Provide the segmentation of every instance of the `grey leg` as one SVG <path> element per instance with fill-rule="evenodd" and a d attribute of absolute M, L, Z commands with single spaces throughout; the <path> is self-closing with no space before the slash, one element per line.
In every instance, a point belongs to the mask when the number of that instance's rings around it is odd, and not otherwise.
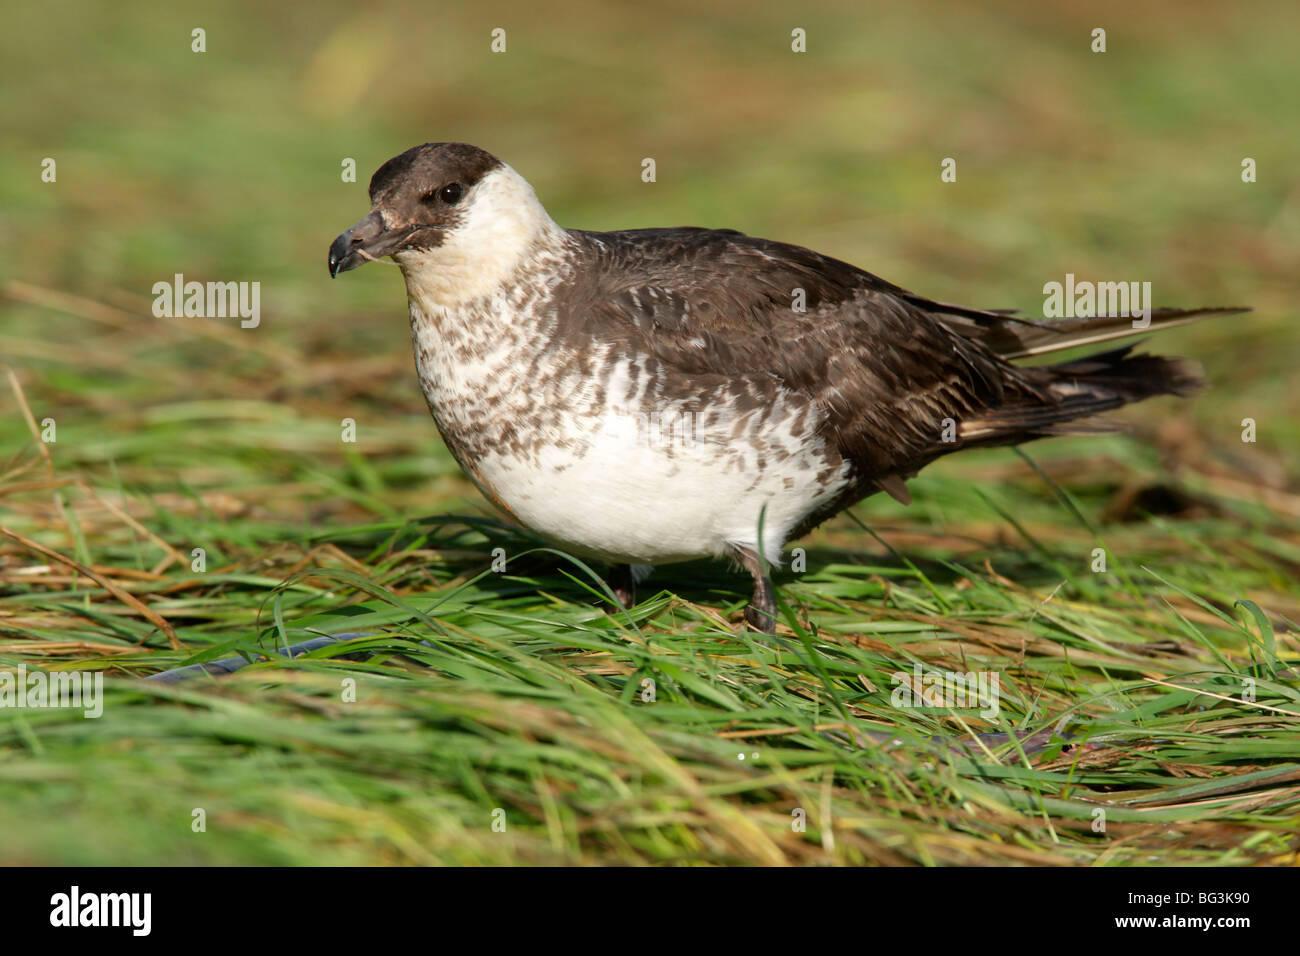
<path fill-rule="evenodd" d="M 142 678 L 143 680 L 170 684 L 207 674 L 218 677 L 228 675 L 252 663 L 244 657 L 236 656 L 164 671 Z M 323 636 L 289 646 L 287 650 L 287 656 L 295 657 L 332 643 L 375 635 L 365 632 L 347 632 L 327 636 Z M 272 652 L 285 656 L 286 650 L 275 647 Z"/>

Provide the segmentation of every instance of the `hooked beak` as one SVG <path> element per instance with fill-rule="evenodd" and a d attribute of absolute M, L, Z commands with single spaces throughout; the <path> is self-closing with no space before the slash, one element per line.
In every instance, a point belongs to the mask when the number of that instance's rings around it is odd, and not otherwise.
<path fill-rule="evenodd" d="M 395 251 L 411 234 L 411 230 L 387 230 L 378 209 L 372 212 L 336 238 L 329 248 L 329 270 L 332 278 L 343 272 L 356 268 L 372 258 L 379 258 Z"/>

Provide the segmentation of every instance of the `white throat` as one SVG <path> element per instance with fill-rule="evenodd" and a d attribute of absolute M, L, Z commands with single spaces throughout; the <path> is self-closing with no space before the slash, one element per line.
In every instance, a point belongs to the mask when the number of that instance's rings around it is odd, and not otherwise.
<path fill-rule="evenodd" d="M 447 234 L 444 243 L 433 249 L 403 251 L 394 256 L 404 274 L 409 298 L 427 308 L 453 309 L 498 293 L 534 253 L 561 241 L 565 232 L 551 219 L 529 183 L 512 168 L 504 164 L 483 177 L 468 194 L 466 214 L 459 225 Z"/>

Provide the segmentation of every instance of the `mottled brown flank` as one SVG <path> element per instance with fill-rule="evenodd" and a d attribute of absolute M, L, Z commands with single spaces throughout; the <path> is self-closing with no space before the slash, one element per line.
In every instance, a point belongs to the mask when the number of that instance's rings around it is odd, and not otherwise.
<path fill-rule="evenodd" d="M 744 470 L 750 451 L 757 456 L 755 487 L 764 462 L 785 460 L 806 438 L 821 439 L 821 458 L 813 482 L 829 487 L 847 460 L 852 479 L 840 497 L 806 516 L 790 535 L 795 538 L 864 496 L 883 490 L 906 501 L 904 480 L 940 455 L 971 446 L 1012 444 L 1071 431 L 1069 423 L 1150 395 L 1190 390 L 1196 374 L 1178 360 L 1128 355 L 1124 348 L 1056 367 L 1018 368 L 1000 356 L 1056 333 L 1012 317 L 931 302 L 861 270 L 802 248 L 723 231 L 683 228 L 599 233 L 569 231 L 563 244 L 534 248 L 502 290 L 505 298 L 469 306 L 453 322 L 426 315 L 449 361 L 473 361 L 492 351 L 498 357 L 477 394 L 441 403 L 435 375 L 422 382 L 443 438 L 467 470 L 491 452 L 534 463 L 565 415 L 599 415 L 608 398 L 630 403 L 647 377 L 643 403 L 696 414 L 707 431 L 725 420 L 735 422 L 730 441 L 715 449 L 724 471 Z M 628 394 L 606 395 L 620 360 L 628 362 Z M 806 312 L 791 308 L 796 288 L 805 291 Z M 943 442 L 944 419 L 955 421 L 955 441 Z M 422 372 L 432 368 L 434 356 L 419 356 Z"/>
<path fill-rule="evenodd" d="M 788 452 L 767 442 L 768 436 L 816 433 L 825 440 L 824 463 L 815 481 L 828 484 L 847 459 L 854 479 L 839 500 L 809 516 L 792 534 L 795 538 L 859 499 L 882 489 L 905 500 L 903 481 L 935 458 L 964 447 L 1013 444 L 1070 431 L 1067 424 L 1154 394 L 1188 391 L 1196 386 L 1196 372 L 1178 360 L 1128 355 L 1124 348 L 1056 367 L 1018 368 L 997 353 L 1025 348 L 1062 333 L 1009 316 L 934 303 L 855 267 L 800 247 L 745 236 L 735 231 L 679 228 L 597 233 L 570 231 L 581 267 L 570 269 L 552 300 L 559 309 L 553 344 L 561 354 L 590 354 L 593 342 L 612 345 L 612 355 L 638 359 L 657 380 L 654 391 L 707 413 L 710 407 L 757 413 L 759 422 L 735 437 L 776 458 Z M 791 393 L 807 402 L 793 421 L 768 421 L 766 412 Z M 956 441 L 942 441 L 944 419 L 956 422 Z M 793 310 L 795 289 L 804 291 L 806 312 Z"/>

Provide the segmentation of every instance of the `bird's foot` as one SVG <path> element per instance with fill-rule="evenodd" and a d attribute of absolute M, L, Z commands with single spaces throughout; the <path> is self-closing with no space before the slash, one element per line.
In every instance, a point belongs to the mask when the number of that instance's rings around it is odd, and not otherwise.
<path fill-rule="evenodd" d="M 758 606 L 752 602 L 746 606 L 744 613 L 744 620 L 749 627 L 758 632 L 768 635 L 775 635 L 776 611 L 775 602 L 766 607 Z"/>
<path fill-rule="evenodd" d="M 635 604 L 635 582 L 630 565 L 626 564 L 611 565 L 607 580 L 609 586 L 622 608 L 631 609 Z"/>

